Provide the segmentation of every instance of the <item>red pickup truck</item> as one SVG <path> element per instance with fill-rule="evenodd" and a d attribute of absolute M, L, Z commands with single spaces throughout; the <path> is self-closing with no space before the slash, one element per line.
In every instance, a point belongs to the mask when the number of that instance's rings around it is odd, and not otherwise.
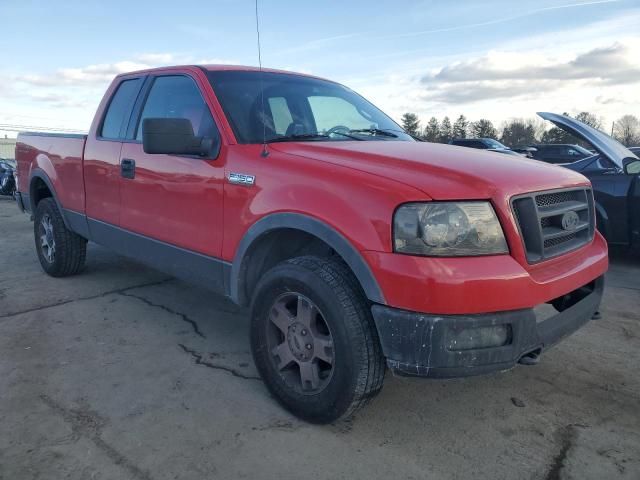
<path fill-rule="evenodd" d="M 593 195 L 589 181 L 576 172 L 534 161 L 452 146 L 417 142 L 372 104 L 341 84 L 306 75 L 233 66 L 185 66 L 142 71 L 118 76 L 105 93 L 88 135 L 19 134 L 17 146 L 18 205 L 33 215 L 36 251 L 44 271 L 55 277 L 81 272 L 89 240 L 225 295 L 251 309 L 251 344 L 256 366 L 274 397 L 295 414 L 312 422 L 329 422 L 350 414 L 381 390 L 386 367 L 400 374 L 427 377 L 458 377 L 508 369 L 519 363 L 535 363 L 542 351 L 586 323 L 599 308 L 608 261 L 606 243 L 595 228 Z M 551 304 L 558 311 L 548 318 L 540 318 L 534 306 Z"/>

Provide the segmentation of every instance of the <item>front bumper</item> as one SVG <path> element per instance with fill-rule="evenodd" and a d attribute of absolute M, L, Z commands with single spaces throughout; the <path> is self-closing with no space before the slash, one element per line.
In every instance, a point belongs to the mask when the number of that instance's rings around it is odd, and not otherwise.
<path fill-rule="evenodd" d="M 533 309 L 525 309 L 487 314 L 457 315 L 433 315 L 411 312 L 374 304 L 372 311 L 388 366 L 397 373 L 412 376 L 447 378 L 483 374 L 512 368 L 523 357 L 533 352 L 539 353 L 547 349 L 588 322 L 600 306 L 605 278 L 602 276 L 564 297 L 569 307 L 551 317 L 539 322 Z M 468 350 L 451 350 L 451 341 L 456 331 L 503 325 L 511 331 L 507 341 L 503 346 Z"/>

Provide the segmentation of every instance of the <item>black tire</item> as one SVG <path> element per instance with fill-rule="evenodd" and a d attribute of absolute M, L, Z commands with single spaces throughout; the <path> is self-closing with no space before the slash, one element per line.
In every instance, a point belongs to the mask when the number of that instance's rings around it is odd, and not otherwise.
<path fill-rule="evenodd" d="M 73 275 L 81 271 L 84 266 L 86 257 L 86 239 L 67 229 L 63 219 L 53 198 L 49 197 L 41 200 L 38 204 L 35 212 L 34 225 L 35 246 L 41 266 L 46 273 L 54 277 L 61 277 Z M 45 227 L 46 223 L 50 227 Z"/>
<path fill-rule="evenodd" d="M 256 287 L 251 310 L 251 340 L 253 357 L 258 370 L 270 392 L 285 408 L 298 417 L 310 422 L 324 424 L 349 417 L 376 395 L 382 387 L 385 371 L 385 360 L 382 354 L 376 328 L 370 312 L 370 306 L 357 281 L 346 265 L 337 259 L 305 256 L 291 259 L 277 265 L 263 276 Z M 332 356 L 329 373 L 322 371 L 323 378 L 318 381 L 322 388 L 305 390 L 312 382 L 304 382 L 301 359 L 289 357 L 292 361 L 286 369 L 282 370 L 282 359 L 272 353 L 272 344 L 273 316 L 279 301 L 285 301 L 290 295 L 298 295 L 298 310 L 301 297 L 316 309 L 317 321 L 325 323 L 331 343 L 329 350 Z M 290 334 L 295 328 L 298 311 L 289 318 L 287 334 L 282 333 L 279 347 L 287 346 L 296 355 Z M 294 378 L 297 371 L 302 383 L 296 386 Z M 311 361 L 326 366 L 323 362 L 315 358 Z M 284 330 L 279 325 L 277 334 Z"/>

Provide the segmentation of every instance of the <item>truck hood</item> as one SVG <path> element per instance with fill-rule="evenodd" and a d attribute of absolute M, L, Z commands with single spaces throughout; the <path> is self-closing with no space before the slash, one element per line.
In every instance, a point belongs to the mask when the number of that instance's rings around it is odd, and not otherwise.
<path fill-rule="evenodd" d="M 598 152 L 608 158 L 619 168 L 623 169 L 625 158 L 637 159 L 636 155 L 620 143 L 605 133 L 575 119 L 567 116 L 548 112 L 537 112 L 540 117 L 553 123 L 559 128 L 573 135 L 578 138 L 586 141 L 592 145 Z"/>
<path fill-rule="evenodd" d="M 570 170 L 534 160 L 475 149 L 423 142 L 385 141 L 338 141 L 334 142 L 302 142 L 273 144 L 269 147 L 278 151 L 347 167 L 398 181 L 419 189 L 434 200 L 450 200 L 506 198 L 516 194 L 589 184 L 585 177 Z"/>

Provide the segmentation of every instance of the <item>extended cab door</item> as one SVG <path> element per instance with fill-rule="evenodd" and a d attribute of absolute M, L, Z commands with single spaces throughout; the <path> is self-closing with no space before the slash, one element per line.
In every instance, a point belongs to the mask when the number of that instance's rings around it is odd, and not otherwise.
<path fill-rule="evenodd" d="M 144 78 L 140 76 L 124 77 L 105 94 L 106 105 L 100 109 L 95 121 L 98 124 L 93 126 L 85 146 L 83 168 L 86 196 L 85 208 L 87 217 L 116 226 L 120 223 L 120 155 L 121 149 L 134 103 L 141 90 Z"/>
<path fill-rule="evenodd" d="M 199 81 L 188 72 L 153 75 L 148 80 L 130 125 L 127 138 L 123 143 L 120 156 L 120 227 L 126 231 L 145 236 L 150 242 L 159 241 L 164 243 L 166 256 L 177 252 L 176 259 L 185 257 L 185 251 L 218 258 L 221 254 L 223 226 L 223 203 L 224 153 L 215 158 L 156 154 L 147 154 L 143 151 L 141 126 L 143 118 L 186 118 L 190 120 L 195 134 L 215 138 L 220 136 L 209 106 L 204 99 Z"/>

